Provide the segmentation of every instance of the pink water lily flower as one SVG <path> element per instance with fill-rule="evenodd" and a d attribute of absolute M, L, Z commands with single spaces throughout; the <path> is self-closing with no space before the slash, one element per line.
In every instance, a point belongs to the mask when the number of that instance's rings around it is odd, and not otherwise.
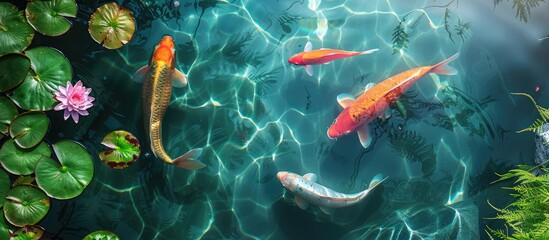
<path fill-rule="evenodd" d="M 55 94 L 54 99 L 60 102 L 54 109 L 55 111 L 64 110 L 64 118 L 66 121 L 69 117 L 72 117 L 75 123 L 78 123 L 79 115 L 85 116 L 89 115 L 87 109 L 93 106 L 92 102 L 96 99 L 89 96 L 92 90 L 91 88 L 85 88 L 80 80 L 73 86 L 70 81 L 68 81 L 66 87 L 60 86 L 58 88 L 59 91 L 55 91 L 54 94 Z"/>

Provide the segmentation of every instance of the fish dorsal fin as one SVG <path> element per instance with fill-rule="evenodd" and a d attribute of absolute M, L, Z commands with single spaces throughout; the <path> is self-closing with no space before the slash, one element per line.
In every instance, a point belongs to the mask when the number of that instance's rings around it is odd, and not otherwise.
<path fill-rule="evenodd" d="M 341 107 L 345 108 L 351 105 L 355 100 L 354 96 L 352 94 L 348 93 L 342 93 L 337 96 L 337 100 Z"/>
<path fill-rule="evenodd" d="M 298 196 L 295 196 L 295 201 L 299 208 L 304 209 L 304 210 L 308 208 L 309 204 L 308 202 L 307 202 L 303 199 Z"/>
<path fill-rule="evenodd" d="M 307 74 L 312 77 L 313 75 L 313 70 L 311 65 L 305 65 L 305 69 Z"/>
<path fill-rule="evenodd" d="M 148 65 L 146 65 L 140 68 L 136 71 L 132 80 L 139 83 L 142 83 L 149 69 Z"/>
<path fill-rule="evenodd" d="M 182 88 L 186 86 L 187 84 L 187 77 L 183 73 L 176 69 L 174 69 L 172 75 L 172 86 L 178 88 Z"/>
<path fill-rule="evenodd" d="M 371 83 L 368 83 L 365 87 L 364 92 L 368 91 L 370 89 L 375 86 L 375 83 L 369 82 Z"/>
<path fill-rule="evenodd" d="M 369 124 L 365 123 L 364 126 L 360 127 L 357 132 L 361 145 L 365 148 L 369 147 L 372 141 L 372 139 L 370 136 L 368 125 Z"/>
<path fill-rule="evenodd" d="M 310 52 L 312 49 L 312 44 L 309 40 L 309 42 L 307 42 L 304 48 L 304 52 Z"/>
<path fill-rule="evenodd" d="M 333 214 L 335 210 L 334 208 L 320 207 L 319 207 L 322 211 L 323 212 L 328 215 L 332 215 Z"/>
<path fill-rule="evenodd" d="M 303 178 L 312 182 L 317 182 L 317 175 L 313 173 L 308 173 L 304 175 Z"/>

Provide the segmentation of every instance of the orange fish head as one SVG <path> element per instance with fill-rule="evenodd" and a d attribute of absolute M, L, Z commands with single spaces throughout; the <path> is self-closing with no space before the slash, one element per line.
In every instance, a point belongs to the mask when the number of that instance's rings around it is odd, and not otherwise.
<path fill-rule="evenodd" d="M 303 53 L 299 53 L 297 54 L 296 54 L 289 58 L 288 61 L 290 64 L 299 65 L 305 65 L 303 59 Z"/>
<path fill-rule="evenodd" d="M 348 134 L 354 131 L 359 127 L 363 124 L 362 123 L 353 121 L 349 113 L 349 107 L 348 107 L 344 109 L 334 121 L 329 128 L 327 132 L 328 137 L 331 139 L 339 138 L 340 137 Z"/>
<path fill-rule="evenodd" d="M 175 45 L 174 41 L 172 37 L 168 35 L 165 35 L 160 41 L 157 45 L 155 49 L 153 54 L 152 61 L 160 61 L 164 62 L 168 64 L 172 64 L 174 62 L 175 52 Z"/>

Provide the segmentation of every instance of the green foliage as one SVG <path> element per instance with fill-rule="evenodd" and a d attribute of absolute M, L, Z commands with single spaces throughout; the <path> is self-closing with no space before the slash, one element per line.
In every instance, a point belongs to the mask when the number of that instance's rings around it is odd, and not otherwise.
<path fill-rule="evenodd" d="M 516 9 L 516 17 L 520 19 L 521 21 L 528 22 L 529 16 L 530 18 L 530 13 L 532 8 L 539 7 L 541 3 L 545 2 L 545 0 L 513 0 L 513 9 Z M 504 0 L 494 0 L 494 7 L 502 2 Z"/>
<path fill-rule="evenodd" d="M 455 43 L 455 41 L 453 39 L 452 34 L 450 30 L 450 23 L 449 25 L 450 17 L 450 12 L 449 8 L 446 8 L 445 12 L 444 21 L 444 27 L 447 33 L 448 33 L 448 37 L 449 37 L 451 41 Z"/>
<path fill-rule="evenodd" d="M 398 26 L 395 27 L 394 32 L 392 35 L 392 44 L 393 54 L 395 54 L 406 48 L 407 48 L 407 44 L 409 40 L 410 35 L 405 31 L 405 27 L 403 24 L 405 21 L 404 17 L 399 23 Z"/>
<path fill-rule="evenodd" d="M 457 23 L 454 27 L 454 31 L 455 30 L 457 35 L 461 37 L 462 41 L 466 41 L 465 40 L 467 37 L 467 32 L 470 28 L 470 22 L 462 22 L 461 19 L 458 18 L 458 25 Z"/>
<path fill-rule="evenodd" d="M 549 175 L 536 176 L 530 172 L 538 166 L 519 165 L 518 168 L 511 170 L 504 174 L 497 174 L 500 178 L 495 182 L 511 179 L 516 179 L 514 186 L 506 188 L 512 191 L 510 195 L 517 199 L 506 207 L 501 209 L 494 206 L 488 201 L 488 204 L 498 212 L 496 216 L 492 219 L 504 220 L 506 228 L 512 230 L 511 235 L 506 231 L 499 229 L 492 229 L 488 227 L 487 233 L 493 240 L 493 236 L 502 239 L 545 239 L 549 234 L 549 213 L 545 210 L 549 208 Z"/>
<path fill-rule="evenodd" d="M 399 132 L 389 134 L 390 139 L 389 144 L 393 151 L 399 154 L 404 158 L 412 162 L 420 162 L 422 165 L 422 172 L 425 177 L 431 176 L 435 169 L 436 165 L 436 156 L 433 144 L 428 145 L 424 137 L 414 131 L 397 131 Z"/>
<path fill-rule="evenodd" d="M 548 122 L 549 120 L 549 109 L 539 106 L 535 101 L 529 94 L 523 93 L 511 93 L 514 95 L 523 96 L 527 97 L 532 101 L 541 117 L 541 118 L 535 120 L 533 124 L 530 127 L 517 131 L 517 133 L 521 133 L 527 131 L 537 132 L 540 131 L 543 124 Z"/>

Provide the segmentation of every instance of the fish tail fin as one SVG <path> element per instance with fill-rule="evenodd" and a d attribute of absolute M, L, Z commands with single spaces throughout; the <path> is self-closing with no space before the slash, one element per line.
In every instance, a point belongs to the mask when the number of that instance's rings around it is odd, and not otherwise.
<path fill-rule="evenodd" d="M 183 155 L 173 160 L 173 164 L 178 167 L 190 170 L 193 170 L 200 169 L 206 166 L 206 165 L 198 160 L 196 159 L 198 158 L 202 155 L 203 149 L 204 148 L 196 148 L 189 151 Z"/>
<path fill-rule="evenodd" d="M 364 55 L 373 53 L 379 51 L 379 49 L 377 48 L 368 50 L 360 52 L 359 51 L 359 55 Z"/>
<path fill-rule="evenodd" d="M 449 63 L 458 58 L 460 54 L 458 53 L 455 54 L 447 59 L 433 66 L 432 70 L 430 71 L 433 73 L 443 75 L 456 75 L 458 72 L 455 68 L 448 65 L 448 63 Z"/>

